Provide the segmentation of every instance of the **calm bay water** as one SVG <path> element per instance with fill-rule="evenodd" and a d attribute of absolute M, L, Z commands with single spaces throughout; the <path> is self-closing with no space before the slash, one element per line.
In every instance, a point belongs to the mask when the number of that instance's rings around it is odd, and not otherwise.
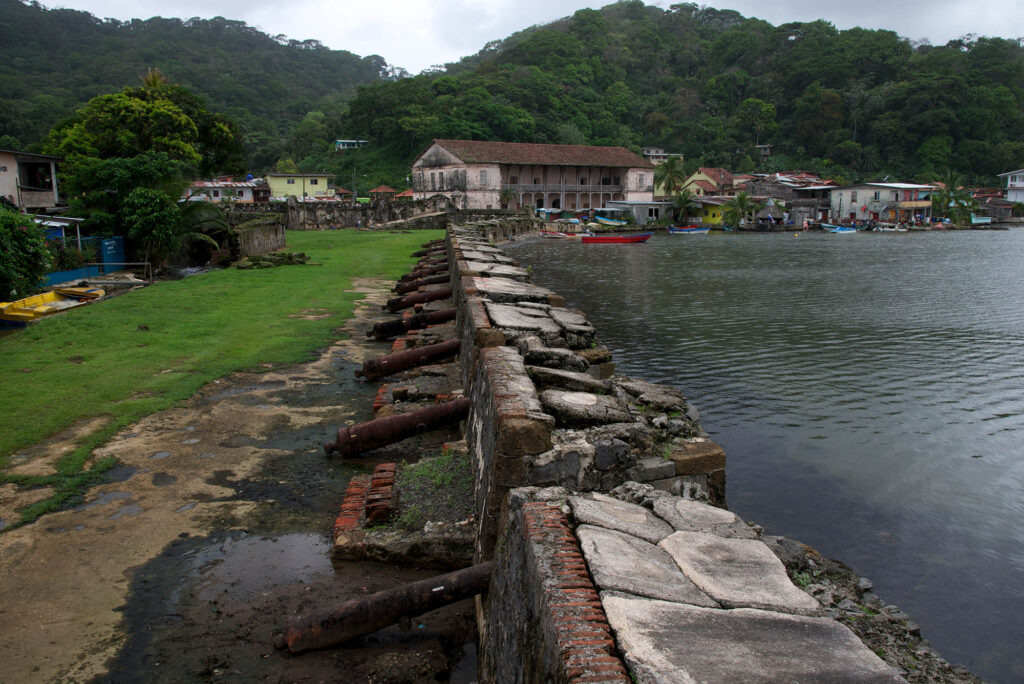
<path fill-rule="evenodd" d="M 771 531 L 805 542 L 872 579 L 881 598 L 900 606 L 920 624 L 924 635 L 947 658 L 994 682 L 1024 681 L 1024 229 L 1005 231 L 835 235 L 803 233 L 685 236 L 656 235 L 645 245 L 583 245 L 575 241 L 535 240 L 507 245 L 507 251 L 533 270 L 533 281 L 557 291 L 586 313 L 613 354 L 619 372 L 678 386 L 700 410 L 703 427 L 726 449 L 729 509 Z"/>

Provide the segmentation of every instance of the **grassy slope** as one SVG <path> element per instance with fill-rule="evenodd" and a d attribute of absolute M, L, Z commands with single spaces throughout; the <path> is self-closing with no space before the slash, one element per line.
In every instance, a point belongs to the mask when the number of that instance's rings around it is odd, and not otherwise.
<path fill-rule="evenodd" d="M 76 497 L 110 462 L 90 463 L 90 452 L 118 429 L 188 397 L 211 380 L 260 363 L 286 363 L 306 360 L 337 335 L 336 328 L 352 314 L 354 302 L 362 295 L 346 292 L 353 278 L 397 278 L 415 260 L 409 255 L 425 242 L 442 236 L 440 230 L 398 234 L 347 232 L 289 232 L 288 250 L 305 252 L 324 266 L 290 266 L 254 271 L 223 270 L 172 282 L 164 282 L 44 320 L 0 341 L 0 482 L 13 481 L 25 486 L 54 486 L 56 496 L 22 513 L 25 522 Z M 19 477 L 3 473 L 12 452 L 52 435 L 79 420 L 98 415 L 111 415 L 111 423 L 61 460 L 58 475 L 42 478 Z M 312 308 L 335 314 L 321 321 L 288 317 Z"/>

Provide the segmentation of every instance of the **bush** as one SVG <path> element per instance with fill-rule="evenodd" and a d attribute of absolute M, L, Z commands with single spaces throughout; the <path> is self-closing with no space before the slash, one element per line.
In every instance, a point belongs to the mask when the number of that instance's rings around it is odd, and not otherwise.
<path fill-rule="evenodd" d="M 0 299 L 18 299 L 36 292 L 43 278 L 51 269 L 53 262 L 53 256 L 47 246 L 44 230 L 33 221 L 31 217 L 0 208 Z"/>

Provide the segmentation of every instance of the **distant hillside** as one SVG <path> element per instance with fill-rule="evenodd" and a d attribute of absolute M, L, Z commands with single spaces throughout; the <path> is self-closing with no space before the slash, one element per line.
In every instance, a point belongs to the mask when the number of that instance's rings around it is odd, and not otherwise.
<path fill-rule="evenodd" d="M 268 165 L 287 152 L 285 139 L 310 110 L 337 107 L 342 99 L 352 95 L 356 86 L 390 76 L 389 65 L 379 56 L 360 57 L 349 52 L 330 50 L 316 41 L 297 41 L 267 35 L 243 22 L 217 18 L 210 20 L 151 19 L 126 21 L 102 20 L 82 11 L 46 8 L 16 0 L 0 0 L 0 136 L 11 136 L 21 147 L 39 141 L 55 123 L 67 116 L 93 96 L 136 85 L 150 67 L 159 69 L 170 82 L 179 84 L 206 99 L 211 108 L 236 120 L 244 132 L 251 162 L 257 167 Z"/>
<path fill-rule="evenodd" d="M 893 177 L 931 179 L 951 167 L 977 182 L 996 183 L 995 174 L 1024 166 L 1024 41 L 995 38 L 962 39 L 940 46 L 912 44 L 892 31 L 853 29 L 840 31 L 826 21 L 777 25 L 690 3 L 675 4 L 666 10 L 634 0 L 624 0 L 599 10 L 585 9 L 549 25 L 533 27 L 491 44 L 442 72 L 363 87 L 347 113 L 330 125 L 376 143 L 337 164 L 337 173 L 347 178 L 347 164 L 370 165 L 392 161 L 395 174 L 432 137 L 537 142 L 655 146 L 685 154 L 691 167 L 699 163 L 745 171 L 802 168 L 846 179 Z M 772 144 L 772 158 L 762 164 L 756 144 Z"/>

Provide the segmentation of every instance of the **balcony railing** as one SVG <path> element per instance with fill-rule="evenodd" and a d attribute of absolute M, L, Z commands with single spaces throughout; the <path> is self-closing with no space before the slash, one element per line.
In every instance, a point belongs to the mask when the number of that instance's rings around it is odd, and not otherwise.
<path fill-rule="evenodd" d="M 623 192 L 624 186 L 620 185 L 583 185 L 561 184 L 504 184 L 502 188 L 524 193 L 537 192 L 591 192 L 595 193 L 608 192 Z"/>

